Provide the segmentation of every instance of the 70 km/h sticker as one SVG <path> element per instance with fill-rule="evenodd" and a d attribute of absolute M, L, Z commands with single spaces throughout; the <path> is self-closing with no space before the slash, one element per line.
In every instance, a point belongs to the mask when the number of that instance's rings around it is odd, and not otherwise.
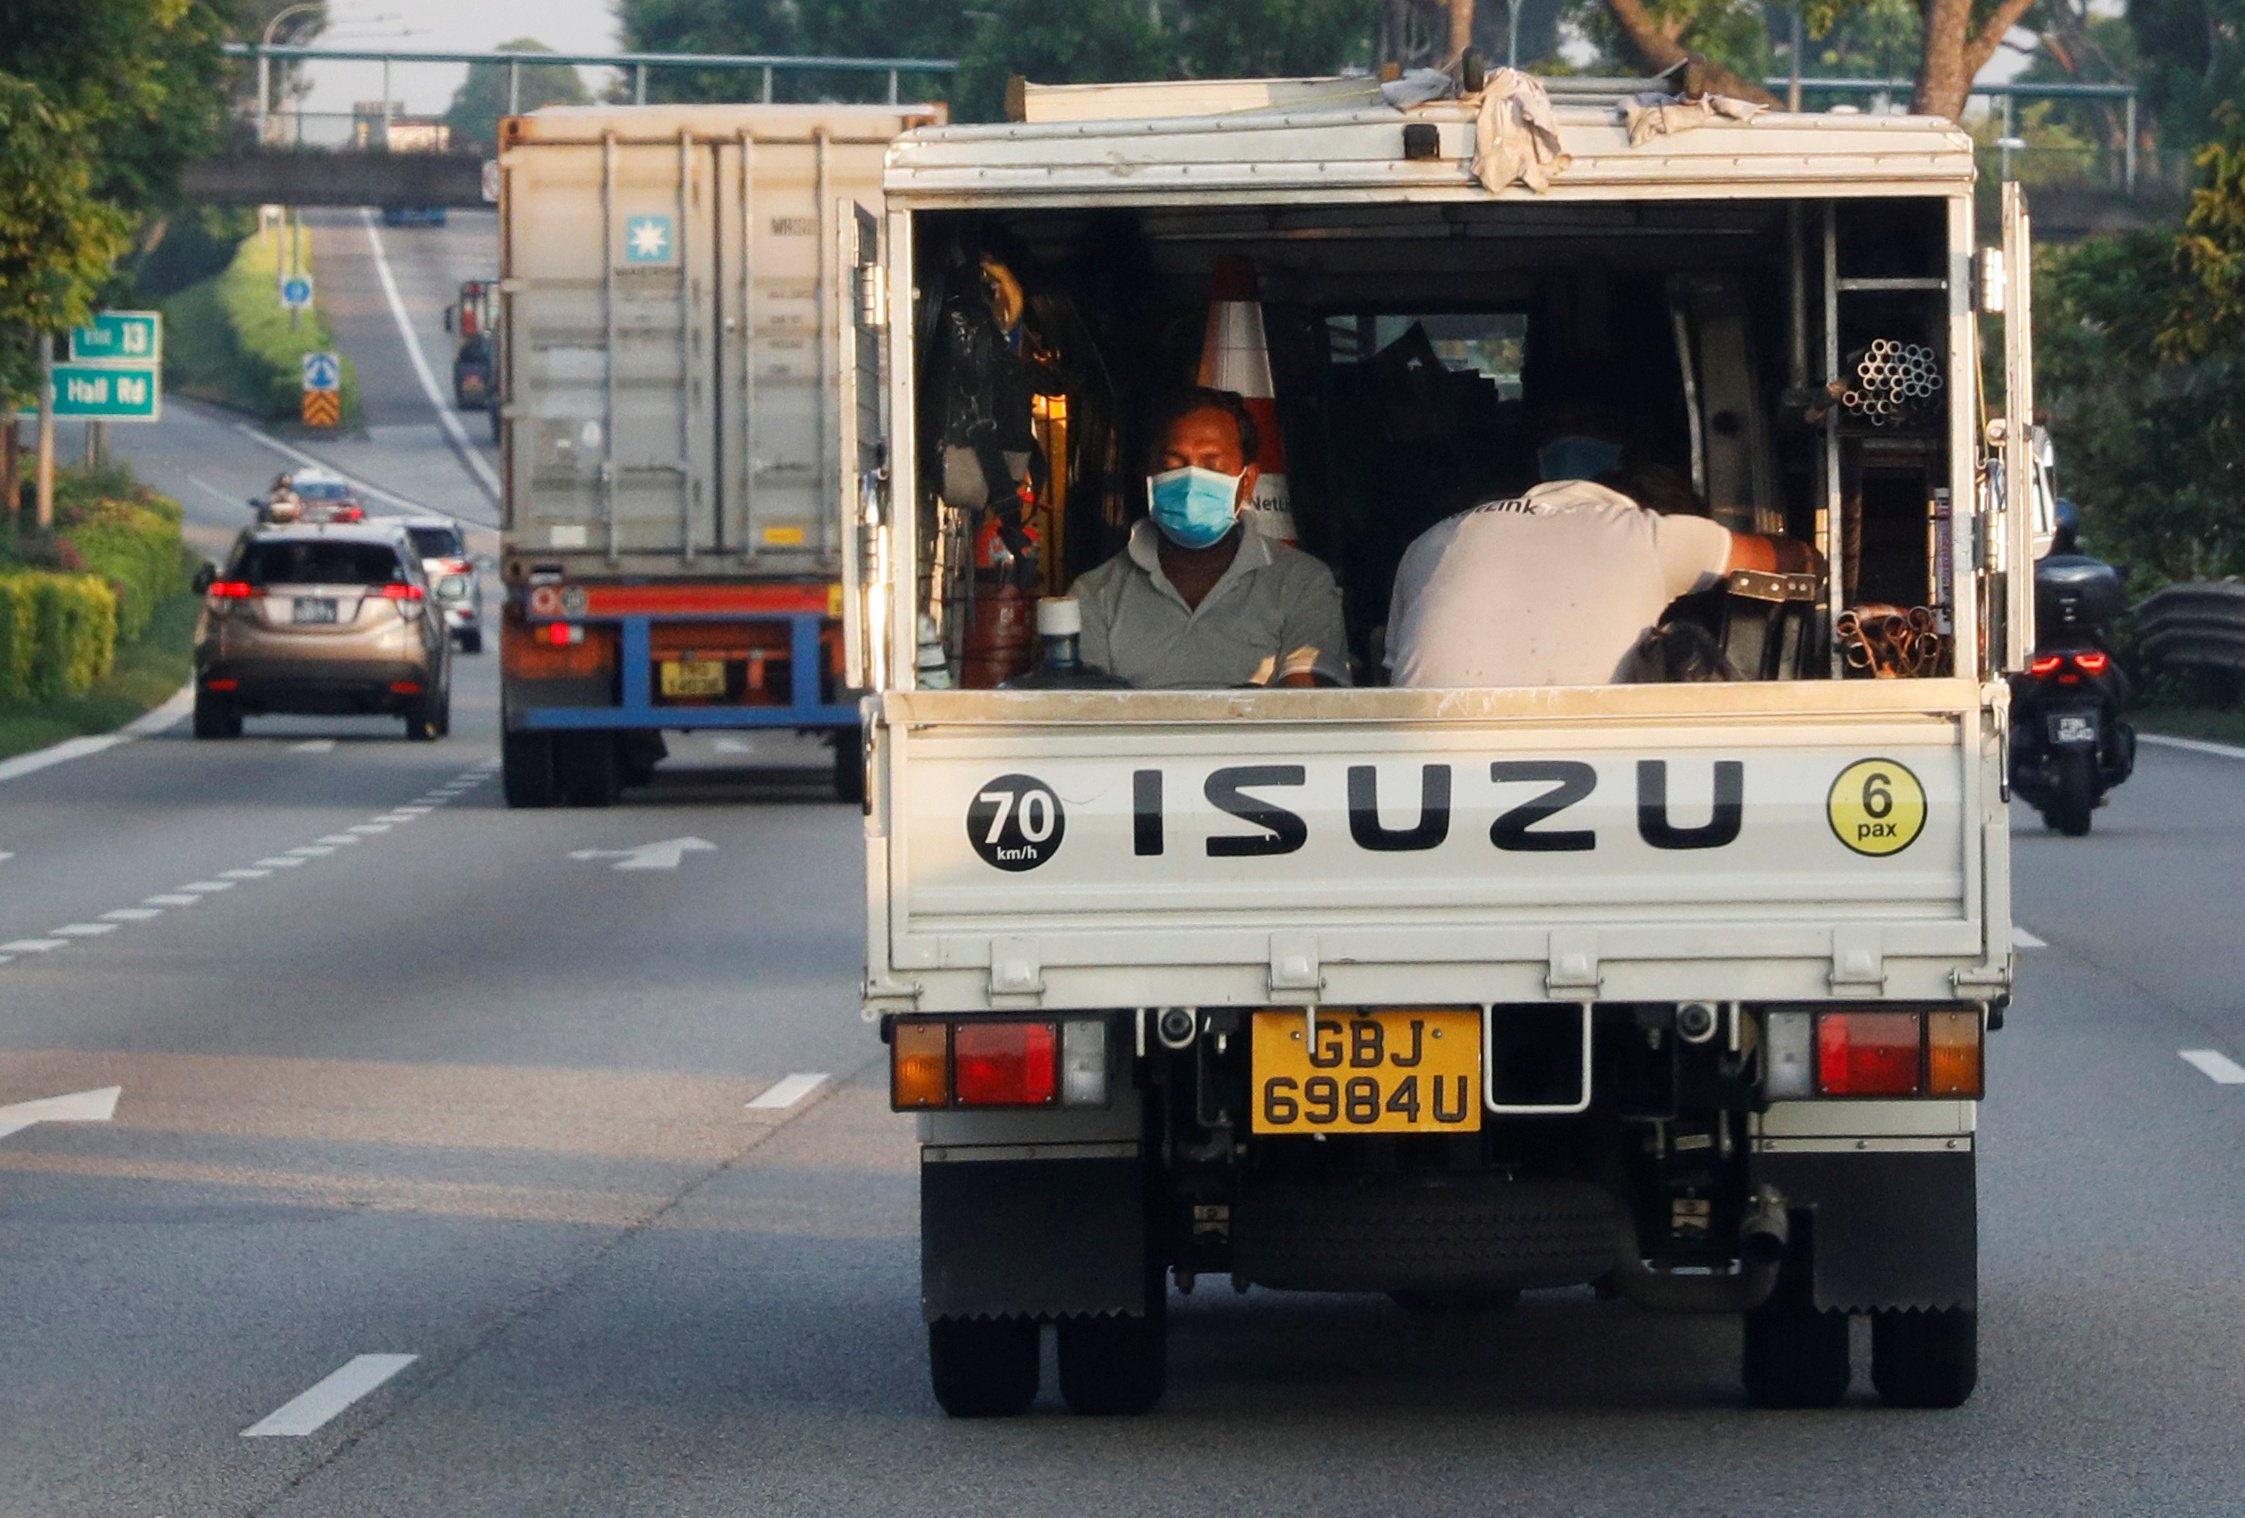
<path fill-rule="evenodd" d="M 1889 759 L 1866 759 L 1850 765 L 1835 779 L 1827 800 L 1828 820 L 1837 838 L 1851 850 L 1869 856 L 1888 856 L 1904 850 L 1921 834 L 1927 820 L 1928 804 L 1923 786 L 1909 768 Z"/>

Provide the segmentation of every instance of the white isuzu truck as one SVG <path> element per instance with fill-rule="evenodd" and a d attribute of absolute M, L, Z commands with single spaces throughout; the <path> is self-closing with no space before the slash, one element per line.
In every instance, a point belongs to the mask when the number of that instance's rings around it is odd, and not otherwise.
<path fill-rule="evenodd" d="M 1850 1317 L 1870 1319 L 1870 1382 L 1889 1404 L 1956 1406 L 1976 1384 L 1976 1123 L 1985 1043 L 2012 990 L 2004 680 L 2032 646 L 2030 578 L 2043 499 L 2032 449 L 2026 210 L 2005 185 L 2000 245 L 1978 252 L 1972 141 L 1947 121 L 1643 100 L 1615 85 L 1504 74 L 1430 101 L 1353 79 L 1020 89 L 1011 124 L 913 130 L 890 149 L 882 214 L 846 218 L 845 388 L 847 657 L 867 699 L 867 1015 L 889 1047 L 893 1106 L 916 1116 L 922 1148 L 923 1296 L 935 1397 L 954 1415 L 1017 1413 L 1038 1391 L 1042 1325 L 1055 1326 L 1061 1397 L 1078 1412 L 1143 1411 L 1163 1393 L 1168 1293 L 1215 1286 L 1390 1294 L 1407 1311 L 1469 1310 L 1533 1289 L 1590 1286 L 1653 1310 L 1739 1314 L 1746 1393 L 1760 1406 L 1832 1405 L 1850 1385 Z M 1817 575 L 1742 574 L 1671 613 L 1719 641 L 1726 678 L 1557 688 L 1385 689 L 1380 653 L 1397 559 L 1417 534 L 1484 491 L 1497 453 L 1592 430 L 1689 484 L 1726 525 L 1813 543 L 1828 568 Z M 1247 530 L 1285 533 L 1332 568 L 1344 595 L 1354 687 L 1136 690 L 1021 680 L 1023 611 L 1117 551 L 1146 499 L 1148 408 L 1196 375 L 1220 264 L 1251 265 L 1285 494 Z"/>

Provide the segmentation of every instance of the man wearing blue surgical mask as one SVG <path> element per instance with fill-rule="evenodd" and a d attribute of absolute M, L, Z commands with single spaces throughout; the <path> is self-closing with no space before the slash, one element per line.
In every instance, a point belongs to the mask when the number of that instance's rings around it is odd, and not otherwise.
<path fill-rule="evenodd" d="M 1148 517 L 1135 523 L 1126 550 L 1079 578 L 1070 592 L 1081 606 L 1083 662 L 1141 688 L 1216 688 L 1252 685 L 1340 685 L 1349 683 L 1340 590 L 1330 570 L 1317 559 L 1261 533 L 1239 517 L 1256 484 L 1259 437 L 1254 419 L 1239 395 L 1203 388 L 1183 392 L 1160 412 L 1147 492 Z"/>

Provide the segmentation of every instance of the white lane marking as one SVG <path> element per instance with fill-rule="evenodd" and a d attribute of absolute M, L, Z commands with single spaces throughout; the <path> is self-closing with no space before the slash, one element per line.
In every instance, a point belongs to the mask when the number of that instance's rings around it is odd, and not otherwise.
<path fill-rule="evenodd" d="M 329 834 L 314 840 L 318 845 L 341 846 L 354 845 L 361 840 L 356 835 L 346 834 Z"/>
<path fill-rule="evenodd" d="M 824 1073 L 794 1073 L 785 1077 L 745 1104 L 748 1109 L 778 1109 L 790 1107 L 825 1083 L 830 1077 Z"/>
<path fill-rule="evenodd" d="M 15 857 L 14 852 L 4 851 L 0 851 L 0 862 L 4 862 Z"/>
<path fill-rule="evenodd" d="M 391 271 L 372 209 L 363 207 L 360 212 L 366 231 L 378 279 L 391 309 L 408 358 L 440 426 L 447 432 L 472 473 L 495 501 L 500 497 L 500 479 L 471 443 L 451 401 L 439 387 Z"/>
<path fill-rule="evenodd" d="M 2015 947 L 2023 949 L 2037 949 L 2049 947 L 2047 942 L 2025 928 L 2015 925 L 2012 931 L 2012 942 Z"/>
<path fill-rule="evenodd" d="M 92 923 L 73 923 L 51 930 L 52 936 L 60 938 L 89 938 L 102 936 L 118 931 L 119 924 L 112 922 L 96 922 Z"/>
<path fill-rule="evenodd" d="M 200 895 L 185 892 L 155 894 L 143 899 L 146 905 L 165 908 L 194 906 L 200 902 Z"/>
<path fill-rule="evenodd" d="M 0 1139 L 41 1122 L 63 1121 L 84 1122 L 106 1122 L 112 1119 L 122 1088 L 113 1086 L 18 1103 L 0 1108 Z"/>
<path fill-rule="evenodd" d="M 245 422 L 236 422 L 235 430 L 264 447 L 303 466 L 325 470 L 349 484 L 362 495 L 379 498 L 413 515 L 447 515 L 428 505 L 372 484 L 324 460 L 272 438 Z"/>
<path fill-rule="evenodd" d="M 288 746 L 290 752 L 318 754 L 332 752 L 336 746 L 336 740 L 331 738 L 309 740 Z"/>
<path fill-rule="evenodd" d="M 435 809 L 431 806 L 417 804 L 397 807 L 392 810 L 396 813 L 402 815 L 417 816 Z"/>
<path fill-rule="evenodd" d="M 383 823 L 370 823 L 366 824 L 351 825 L 349 831 L 355 834 L 364 835 L 374 835 L 385 833 L 390 830 L 390 825 Z"/>
<path fill-rule="evenodd" d="M 244 496 L 230 495 L 196 476 L 187 474 L 188 481 L 223 506 L 238 509 L 246 505 L 248 499 Z"/>
<path fill-rule="evenodd" d="M 16 954 L 50 952 L 67 946 L 67 940 L 56 938 L 39 938 L 37 939 L 21 939 L 0 944 L 0 950 Z"/>
<path fill-rule="evenodd" d="M 321 845 L 306 845 L 288 850 L 290 855 L 308 859 L 331 856 L 336 850 L 333 846 Z"/>
<path fill-rule="evenodd" d="M 2202 740 L 2151 734 L 2139 734 L 2139 742 L 2186 751 L 2234 759 L 2245 760 L 2245 747 Z"/>
<path fill-rule="evenodd" d="M 354 1403 L 375 1390 L 415 1361 L 418 1356 L 407 1354 L 363 1354 L 354 1357 L 337 1370 L 242 1432 L 242 1437 L 300 1437 L 315 1432 Z"/>
<path fill-rule="evenodd" d="M 295 868 L 307 863 L 305 859 L 283 855 L 261 858 L 255 861 L 256 866 L 268 870 L 279 868 Z"/>
<path fill-rule="evenodd" d="M 14 962 L 14 956 L 8 955 L 0 954 L 0 967 Z"/>
<path fill-rule="evenodd" d="M 237 881 L 255 880 L 268 878 L 272 872 L 268 869 L 246 868 L 238 868 L 220 872 L 221 878 Z"/>
<path fill-rule="evenodd" d="M 120 731 L 127 739 L 138 739 L 161 734 L 191 714 L 193 703 L 193 687 L 190 681 L 164 703 L 124 725 Z"/>
<path fill-rule="evenodd" d="M 123 923 L 144 921 L 160 917 L 162 913 L 161 909 L 145 907 L 115 909 L 101 914 L 103 920 Z"/>
<path fill-rule="evenodd" d="M 228 880 L 206 880 L 189 882 L 177 889 L 184 893 L 203 893 L 222 892 L 234 888 L 235 882 Z"/>
<path fill-rule="evenodd" d="M 2218 1084 L 2227 1085 L 2245 1084 L 2245 1068 L 2217 1051 L 2209 1050 L 2181 1050 L 2178 1057 L 2192 1065 Z"/>
<path fill-rule="evenodd" d="M 677 870 L 688 852 L 714 851 L 717 846 L 699 838 L 685 837 L 646 844 L 622 850 L 586 849 L 571 851 L 569 858 L 580 861 L 616 860 L 612 868 L 618 870 Z"/>

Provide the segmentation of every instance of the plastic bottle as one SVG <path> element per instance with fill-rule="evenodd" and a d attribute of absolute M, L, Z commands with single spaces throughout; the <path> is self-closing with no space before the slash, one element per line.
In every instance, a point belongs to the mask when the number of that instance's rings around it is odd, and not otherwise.
<path fill-rule="evenodd" d="M 954 687 L 946 653 L 934 620 L 930 614 L 923 612 L 918 617 L 918 640 L 915 664 L 915 685 L 922 690 L 947 690 Z"/>
<path fill-rule="evenodd" d="M 1128 682 L 1084 665 L 1080 655 L 1081 613 L 1079 604 L 1073 597 L 1042 597 L 1036 608 L 1036 628 L 1041 645 L 1039 665 L 1003 685 L 1007 689 L 1128 689 Z"/>

